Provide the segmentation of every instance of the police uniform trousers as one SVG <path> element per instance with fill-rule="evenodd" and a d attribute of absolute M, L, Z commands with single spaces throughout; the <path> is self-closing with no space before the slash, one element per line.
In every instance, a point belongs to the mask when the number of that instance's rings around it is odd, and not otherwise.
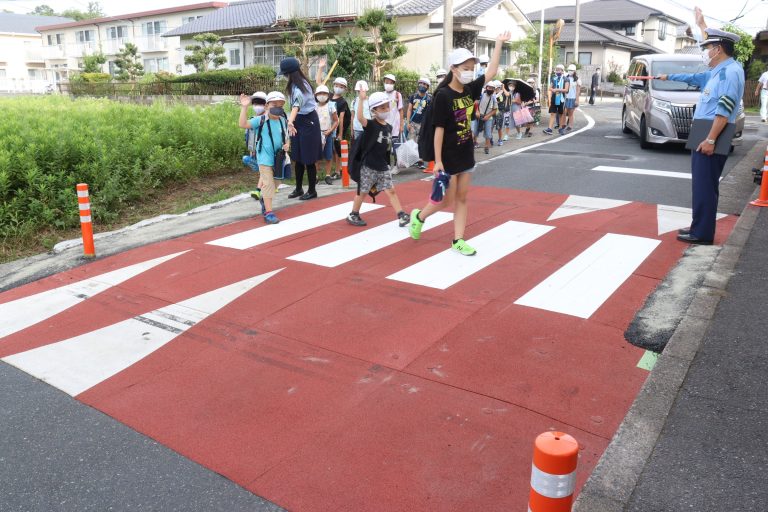
<path fill-rule="evenodd" d="M 721 155 L 715 154 L 708 156 L 698 151 L 692 151 L 692 214 L 691 235 L 701 240 L 708 241 L 713 241 L 715 232 L 717 208 L 719 195 L 719 181 L 728 155 Z"/>

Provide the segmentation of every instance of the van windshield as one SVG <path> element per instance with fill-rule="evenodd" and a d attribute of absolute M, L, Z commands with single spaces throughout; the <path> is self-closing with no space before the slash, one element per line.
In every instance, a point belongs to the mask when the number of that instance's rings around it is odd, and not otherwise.
<path fill-rule="evenodd" d="M 681 73 L 692 74 L 702 72 L 708 69 L 702 62 L 696 61 L 658 61 L 652 63 L 652 75 L 656 76 L 664 74 L 674 74 Z M 700 91 L 699 87 L 695 85 L 689 85 L 683 82 L 669 81 L 653 80 L 653 89 L 661 91 Z"/>

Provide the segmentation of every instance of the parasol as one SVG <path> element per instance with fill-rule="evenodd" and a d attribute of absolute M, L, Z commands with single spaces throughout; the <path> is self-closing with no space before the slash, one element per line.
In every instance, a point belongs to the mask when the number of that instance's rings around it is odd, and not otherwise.
<path fill-rule="evenodd" d="M 523 80 L 514 78 L 507 78 L 502 81 L 507 86 L 510 82 L 514 83 L 515 91 L 520 94 L 521 100 L 524 102 L 531 101 L 535 99 L 535 92 L 533 88 L 528 83 Z"/>

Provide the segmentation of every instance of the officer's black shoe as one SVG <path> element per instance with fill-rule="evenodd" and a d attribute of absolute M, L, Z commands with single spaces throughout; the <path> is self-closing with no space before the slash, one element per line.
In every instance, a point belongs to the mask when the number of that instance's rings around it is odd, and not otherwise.
<path fill-rule="evenodd" d="M 689 235 L 690 233 L 690 228 L 682 228 L 684 229 L 679 229 L 678 232 L 679 235 Z"/>
<path fill-rule="evenodd" d="M 713 241 L 711 240 L 703 240 L 696 237 L 689 233 L 687 234 L 681 234 L 677 235 L 677 240 L 688 243 L 692 244 L 703 245 L 712 245 Z"/>

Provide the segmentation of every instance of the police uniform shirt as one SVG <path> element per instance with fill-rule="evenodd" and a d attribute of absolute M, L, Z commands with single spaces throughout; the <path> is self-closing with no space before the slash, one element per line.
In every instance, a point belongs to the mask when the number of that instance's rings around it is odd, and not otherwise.
<path fill-rule="evenodd" d="M 714 120 L 716 115 L 720 115 L 728 118 L 728 123 L 734 123 L 738 115 L 740 102 L 744 92 L 744 74 L 742 66 L 732 58 L 728 58 L 712 69 L 701 73 L 691 74 L 671 74 L 667 76 L 669 80 L 679 81 L 698 86 L 702 91 L 693 118 L 695 119 Z"/>

